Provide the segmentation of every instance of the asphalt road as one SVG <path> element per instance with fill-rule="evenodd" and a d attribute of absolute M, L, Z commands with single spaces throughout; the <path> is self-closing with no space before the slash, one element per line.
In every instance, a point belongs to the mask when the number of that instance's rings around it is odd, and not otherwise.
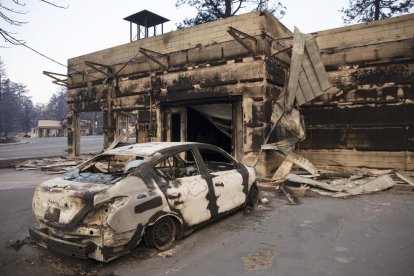
<path fill-rule="evenodd" d="M 270 200 L 268 204 L 261 206 L 253 212 L 241 211 L 197 231 L 177 243 L 171 250 L 161 253 L 141 245 L 128 254 L 108 264 L 104 264 L 91 260 L 86 261 L 68 258 L 54 254 L 30 244 L 27 240 L 21 248 L 17 250 L 11 246 L 18 240 L 23 241 L 28 235 L 28 227 L 33 221 L 31 210 L 31 200 L 34 190 L 34 182 L 42 181 L 51 177 L 36 171 L 16 172 L 10 169 L 0 169 L 0 218 L 2 222 L 0 229 L 0 275 L 177 275 L 376 275 L 414 275 L 414 264 L 411 259 L 414 254 L 414 194 L 400 193 L 389 191 L 346 199 L 338 199 L 315 197 L 302 198 L 302 205 L 293 206 L 285 204 L 284 198 L 269 192 L 261 193 Z"/>
<path fill-rule="evenodd" d="M 52 156 L 67 155 L 67 137 L 47 137 L 45 138 L 21 138 L 22 144 L 8 145 L 0 145 L 0 160 L 15 159 L 19 158 L 36 157 L 45 157 Z M 103 136 L 81 136 L 81 153 L 95 153 L 102 150 L 103 142 Z"/>

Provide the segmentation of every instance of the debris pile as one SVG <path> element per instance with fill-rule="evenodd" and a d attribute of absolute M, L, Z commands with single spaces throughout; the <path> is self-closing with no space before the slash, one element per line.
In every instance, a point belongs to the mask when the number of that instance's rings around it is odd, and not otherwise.
<path fill-rule="evenodd" d="M 28 160 L 21 163 L 15 166 L 16 170 L 39 170 L 44 171 L 48 174 L 59 174 L 64 173 L 70 170 L 74 167 L 84 162 L 92 157 L 92 155 L 82 155 L 84 156 L 79 156 L 75 158 L 70 158 L 65 156 L 54 158 L 48 158 L 32 160 Z"/>
<path fill-rule="evenodd" d="M 271 119 L 271 128 L 254 162 L 253 167 L 257 164 L 260 154 L 267 151 L 271 151 L 282 157 L 283 162 L 279 164 L 271 179 L 258 184 L 263 188 L 267 187 L 278 190 L 285 195 L 290 204 L 299 204 L 298 197 L 302 197 L 312 193 L 339 198 L 345 198 L 351 196 L 376 192 L 395 187 L 408 191 L 414 191 L 414 180 L 407 174 L 401 171 L 383 170 L 353 169 L 355 171 L 347 171 L 343 168 L 336 169 L 328 168 L 318 170 L 310 161 L 294 152 L 297 143 L 307 138 L 303 118 L 298 107 L 326 93 L 337 93 L 341 91 L 331 85 L 321 60 L 318 47 L 312 35 L 302 33 L 295 27 L 293 41 L 284 46 L 292 49 L 289 73 L 282 92 L 279 98 L 273 105 Z M 302 169 L 299 171 L 291 172 L 294 167 Z M 286 55 L 285 51 L 280 51 L 275 54 Z"/>
<path fill-rule="evenodd" d="M 304 169 L 314 176 L 317 175 L 317 168 L 307 159 L 294 152 L 296 144 L 306 138 L 306 134 L 304 120 L 300 113 L 298 107 L 322 95 L 333 91 L 338 92 L 339 90 L 331 85 L 324 67 L 321 60 L 318 47 L 312 35 L 301 33 L 296 27 L 293 38 L 287 49 L 292 47 L 292 53 L 290 58 L 290 65 L 289 74 L 285 76 L 286 78 L 282 93 L 277 100 L 273 103 L 270 121 L 271 128 L 253 164 L 254 167 L 257 163 L 260 155 L 265 151 L 271 151 L 282 157 L 283 161 L 278 167 L 271 180 L 274 182 L 284 182 L 289 174 L 293 166 L 296 165 Z"/>
<path fill-rule="evenodd" d="M 283 193 L 286 197 L 289 204 L 299 204 L 298 197 L 308 196 L 312 193 L 337 198 L 346 198 L 352 196 L 378 192 L 392 188 L 404 191 L 414 191 L 414 179 L 407 172 L 390 170 L 373 170 L 361 168 L 348 169 L 329 167 L 329 170 L 321 169 L 319 174 L 310 174 L 303 170 L 296 170 L 293 174 L 290 170 L 284 181 L 276 181 L 260 182 L 258 185 L 264 188 L 273 188 Z"/>

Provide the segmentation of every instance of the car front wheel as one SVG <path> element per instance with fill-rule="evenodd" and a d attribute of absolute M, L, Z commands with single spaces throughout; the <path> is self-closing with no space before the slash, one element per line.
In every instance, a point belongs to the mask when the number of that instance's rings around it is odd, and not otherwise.
<path fill-rule="evenodd" d="M 171 218 L 167 217 L 162 217 L 164 218 L 159 219 L 155 224 L 147 228 L 144 235 L 145 235 L 144 239 L 146 244 L 159 250 L 165 250 L 171 247 L 175 239 L 176 231 L 176 227 L 174 222 Z"/>

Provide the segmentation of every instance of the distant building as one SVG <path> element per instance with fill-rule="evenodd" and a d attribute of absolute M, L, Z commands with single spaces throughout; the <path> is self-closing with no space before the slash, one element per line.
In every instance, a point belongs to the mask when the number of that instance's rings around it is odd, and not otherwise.
<path fill-rule="evenodd" d="M 62 121 L 58 120 L 38 120 L 38 124 L 36 128 L 32 129 L 31 137 L 62 137 L 67 136 L 67 124 L 66 120 Z M 92 122 L 89 120 L 80 120 L 80 136 L 87 136 L 92 134 Z"/>
<path fill-rule="evenodd" d="M 92 121 L 88 120 L 80 120 L 80 135 L 83 136 L 88 136 L 92 134 Z"/>
<path fill-rule="evenodd" d="M 67 134 L 66 129 L 63 128 L 63 126 L 62 121 L 58 120 L 38 120 L 38 124 L 36 128 L 35 129 L 35 137 L 62 137 L 66 135 Z"/>

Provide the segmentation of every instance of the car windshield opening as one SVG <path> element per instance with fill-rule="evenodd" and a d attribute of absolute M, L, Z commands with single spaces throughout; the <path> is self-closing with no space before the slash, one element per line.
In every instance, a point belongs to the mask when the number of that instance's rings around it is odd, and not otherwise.
<path fill-rule="evenodd" d="M 96 183 L 109 184 L 113 183 L 127 175 L 127 174 L 133 170 L 143 162 L 143 157 L 132 155 L 124 155 L 106 154 L 102 154 L 90 160 L 83 164 L 79 167 L 69 172 L 64 175 L 64 179 L 73 181 L 91 183 Z"/>

